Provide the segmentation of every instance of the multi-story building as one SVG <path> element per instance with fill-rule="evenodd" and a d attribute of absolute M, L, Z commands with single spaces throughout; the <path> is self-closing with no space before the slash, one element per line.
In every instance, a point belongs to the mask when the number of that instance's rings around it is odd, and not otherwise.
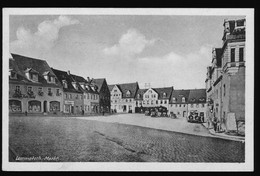
<path fill-rule="evenodd" d="M 162 88 L 150 88 L 145 91 L 143 95 L 143 101 L 142 103 L 143 107 L 149 107 L 162 106 L 167 108 L 168 110 L 169 108 L 169 103 L 170 99 L 173 89 L 173 87 L 166 87 Z M 138 93 L 137 96 L 139 96 Z"/>
<path fill-rule="evenodd" d="M 9 113 L 31 113 L 58 114 L 62 111 L 63 103 L 63 92 L 61 84 L 46 61 L 38 59 L 28 57 L 15 54 L 11 54 L 12 58 L 9 59 Z"/>
<path fill-rule="evenodd" d="M 189 113 L 191 111 L 196 110 L 201 113 L 203 113 L 204 119 L 205 120 L 206 113 L 207 109 L 207 102 L 206 89 L 190 89 L 189 95 L 188 102 L 187 106 L 188 108 L 187 112 Z"/>
<path fill-rule="evenodd" d="M 136 106 L 135 99 L 136 93 L 139 88 L 139 86 L 137 82 L 133 83 L 127 83 L 123 84 L 109 85 L 110 92 L 111 96 L 111 110 L 116 110 L 116 112 L 135 112 L 135 104 Z"/>
<path fill-rule="evenodd" d="M 188 101 L 190 90 L 186 90 L 182 89 L 180 90 L 173 90 L 171 98 L 170 99 L 169 110 L 170 114 L 171 112 L 175 114 L 178 118 L 183 117 L 187 117 L 188 111 Z"/>
<path fill-rule="evenodd" d="M 110 96 L 110 91 L 105 78 L 102 78 L 98 79 L 93 79 L 93 84 L 97 86 L 98 88 L 97 90 L 99 94 L 99 102 L 100 112 L 108 112 L 106 113 L 110 112 L 111 103 Z"/>
<path fill-rule="evenodd" d="M 212 99 L 209 99 L 209 110 L 208 114 L 215 116 L 219 117 L 221 125 L 225 131 L 236 130 L 241 127 L 242 128 L 244 127 L 245 117 L 245 60 L 244 56 L 245 52 L 245 41 L 246 19 L 239 19 L 237 20 L 225 20 L 223 25 L 224 27 L 224 31 L 222 39 L 223 43 L 221 50 L 220 57 L 221 62 L 220 73 L 216 80 L 212 79 L 212 75 L 213 71 L 206 73 L 210 76 L 207 77 L 206 84 L 208 89 L 208 93 Z M 212 91 L 212 85 L 217 92 L 214 95 Z M 212 68 L 215 65 L 214 62 Z"/>
<path fill-rule="evenodd" d="M 83 105 L 84 113 L 98 113 L 99 111 L 99 98 L 98 87 L 92 83 L 93 81 L 93 79 L 90 80 L 88 76 L 87 80 L 82 77 L 77 75 L 73 75 L 71 74 L 73 80 L 79 84 L 80 88 L 83 93 Z"/>
<path fill-rule="evenodd" d="M 195 110 L 200 113 L 203 113 L 204 117 L 206 116 L 206 112 L 207 108 L 206 103 L 206 90 L 204 89 L 185 89 L 187 90 L 182 89 L 180 90 L 173 90 L 172 95 L 170 99 L 169 111 L 170 113 L 173 112 L 178 118 L 183 117 L 187 118 L 187 117 L 190 112 L 191 111 L 195 111 Z"/>
<path fill-rule="evenodd" d="M 63 101 L 64 107 L 62 108 L 64 113 L 67 114 L 80 114 L 82 113 L 83 99 L 83 92 L 80 87 L 78 83 L 73 79 L 71 73 L 70 75 L 70 71 L 63 71 L 55 69 L 52 68 L 52 70 L 57 77 L 60 82 L 62 83 L 63 87 L 64 96 L 63 97 Z"/>

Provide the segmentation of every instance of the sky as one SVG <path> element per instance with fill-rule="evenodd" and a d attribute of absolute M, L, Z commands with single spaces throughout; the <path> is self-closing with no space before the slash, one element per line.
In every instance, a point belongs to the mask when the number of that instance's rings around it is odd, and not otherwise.
<path fill-rule="evenodd" d="M 200 16 L 150 15 L 10 15 L 9 20 L 9 46 L 10 52 L 30 57 L 46 60 L 50 67 L 66 71 L 70 70 L 71 73 L 85 77 L 96 78 L 106 78 L 108 84 L 112 84 L 138 82 L 140 88 L 144 88 L 145 83 L 150 83 L 151 87 L 167 87 L 172 86 L 176 89 L 186 89 L 205 88 L 206 68 L 210 65 L 212 57 L 212 47 L 222 47 L 223 23 L 225 19 L 234 19 L 240 17 L 230 16 Z"/>

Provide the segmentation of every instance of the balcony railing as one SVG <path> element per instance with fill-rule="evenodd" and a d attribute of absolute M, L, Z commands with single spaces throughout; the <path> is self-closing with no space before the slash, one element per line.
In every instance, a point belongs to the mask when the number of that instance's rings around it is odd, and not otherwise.
<path fill-rule="evenodd" d="M 244 61 L 242 62 L 227 62 L 223 67 L 223 71 L 225 72 L 228 68 L 233 67 L 238 67 L 245 66 L 245 62 Z"/>
<path fill-rule="evenodd" d="M 236 35 L 228 35 L 226 36 L 226 40 L 232 40 L 241 39 L 245 39 L 245 34 L 240 34 Z"/>

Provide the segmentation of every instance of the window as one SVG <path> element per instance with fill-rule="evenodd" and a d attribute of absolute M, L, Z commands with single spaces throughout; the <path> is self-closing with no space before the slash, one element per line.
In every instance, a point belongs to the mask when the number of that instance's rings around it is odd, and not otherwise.
<path fill-rule="evenodd" d="M 16 90 L 15 88 L 16 91 L 20 91 L 20 86 L 16 86 Z"/>
<path fill-rule="evenodd" d="M 164 99 L 166 97 L 166 93 L 164 91 L 163 95 Z"/>
<path fill-rule="evenodd" d="M 178 106 L 181 107 L 181 104 Z"/>
<path fill-rule="evenodd" d="M 67 81 L 65 80 L 63 80 L 63 84 L 64 88 L 68 88 L 67 83 Z"/>
<path fill-rule="evenodd" d="M 140 98 L 140 94 L 139 95 L 138 93 L 137 98 Z"/>
<path fill-rule="evenodd" d="M 184 104 L 185 100 L 185 97 L 182 97 L 182 101 Z"/>
<path fill-rule="evenodd" d="M 84 95 L 84 99 L 86 99 L 86 95 Z"/>
<path fill-rule="evenodd" d="M 231 48 L 231 62 L 235 62 L 235 48 Z"/>
<path fill-rule="evenodd" d="M 147 100 L 147 104 L 149 104 L 149 100 Z"/>
<path fill-rule="evenodd" d="M 129 97 L 130 97 L 131 94 L 130 91 L 127 91 L 126 96 Z"/>
<path fill-rule="evenodd" d="M 176 102 L 176 98 L 174 97 L 172 98 L 173 102 Z"/>
<path fill-rule="evenodd" d="M 182 106 L 185 107 L 185 104 Z"/>
<path fill-rule="evenodd" d="M 87 94 L 87 99 L 89 99 L 89 94 Z"/>
<path fill-rule="evenodd" d="M 127 102 L 128 102 L 128 99 L 124 100 Z"/>
<path fill-rule="evenodd" d="M 156 99 L 156 104 L 158 104 L 158 101 Z"/>
<path fill-rule="evenodd" d="M 117 90 L 114 90 L 114 92 L 117 92 Z"/>
<path fill-rule="evenodd" d="M 224 90 L 223 95 L 224 97 L 226 93 L 226 88 L 224 83 L 223 88 Z"/>
<path fill-rule="evenodd" d="M 151 104 L 153 105 L 153 100 L 151 100 Z"/>
<path fill-rule="evenodd" d="M 69 99 L 72 99 L 72 94 L 70 94 L 69 97 Z"/>
<path fill-rule="evenodd" d="M 51 82 L 51 76 L 48 76 L 48 82 Z"/>
<path fill-rule="evenodd" d="M 239 48 L 239 62 L 243 62 L 244 60 L 244 48 Z"/>
<path fill-rule="evenodd" d="M 30 92 L 32 91 L 32 87 L 27 87 L 27 91 Z"/>
<path fill-rule="evenodd" d="M 65 96 L 67 100 L 68 98 L 68 94 L 66 92 Z"/>
<path fill-rule="evenodd" d="M 242 26 L 244 26 L 244 21 L 242 20 L 238 20 L 237 22 L 236 20 L 237 27 Z"/>
<path fill-rule="evenodd" d="M 199 108 L 199 104 L 196 104 L 196 108 Z"/>
<path fill-rule="evenodd" d="M 205 105 L 203 104 L 201 104 L 202 109 Z"/>
<path fill-rule="evenodd" d="M 16 73 L 12 71 L 11 70 L 10 76 L 12 79 L 16 79 Z"/>
<path fill-rule="evenodd" d="M 60 94 L 60 93 L 59 89 L 56 89 L 56 95 L 59 96 Z"/>
<path fill-rule="evenodd" d="M 51 96 L 52 96 L 52 93 L 51 88 L 48 88 L 48 95 Z"/>
<path fill-rule="evenodd" d="M 83 95 L 81 95 L 81 99 L 83 99 Z"/>
<path fill-rule="evenodd" d="M 163 104 L 163 103 L 162 99 L 160 103 Z"/>
<path fill-rule="evenodd" d="M 164 104 L 167 104 L 167 100 L 166 101 L 165 99 Z"/>
<path fill-rule="evenodd" d="M 177 105 L 176 103 L 175 107 L 179 106 Z"/>

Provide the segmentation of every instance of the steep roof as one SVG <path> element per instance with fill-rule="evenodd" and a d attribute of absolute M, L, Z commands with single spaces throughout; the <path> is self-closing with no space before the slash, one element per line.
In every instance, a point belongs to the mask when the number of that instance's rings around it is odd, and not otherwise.
<path fill-rule="evenodd" d="M 93 79 L 93 83 L 99 88 L 97 90 L 99 93 L 101 89 L 103 84 L 105 83 L 103 82 L 106 82 L 105 78 L 100 78 L 96 79 Z"/>
<path fill-rule="evenodd" d="M 66 89 L 63 85 L 63 88 L 64 92 L 81 93 L 82 93 L 81 89 L 77 90 L 76 90 L 72 84 L 73 81 L 74 83 L 73 77 L 72 79 L 71 75 L 67 75 L 69 74 L 65 71 L 59 70 L 52 68 L 52 70 L 55 74 L 60 82 L 63 82 L 64 79 L 67 83 L 67 87 Z"/>
<path fill-rule="evenodd" d="M 183 103 L 182 101 L 182 97 L 185 97 L 185 103 L 187 103 L 189 97 L 190 91 L 191 90 L 178 89 L 180 90 L 173 90 L 170 100 L 170 103 L 182 104 Z M 173 98 L 175 98 L 175 101 L 173 101 Z"/>
<path fill-rule="evenodd" d="M 173 89 L 173 87 L 165 87 L 161 88 L 151 88 L 158 93 L 158 99 L 169 99 L 171 96 Z M 163 93 L 166 93 L 166 97 L 163 97 Z"/>
<path fill-rule="evenodd" d="M 188 100 L 188 103 L 206 103 L 206 89 L 191 89 L 190 92 Z"/>
<path fill-rule="evenodd" d="M 109 91 L 111 92 L 115 85 L 116 84 L 112 85 L 108 85 Z"/>
<path fill-rule="evenodd" d="M 149 89 L 138 89 L 138 90 L 135 97 L 136 100 L 142 100 L 143 98 L 143 94 Z M 140 97 L 137 96 L 140 95 Z"/>
<path fill-rule="evenodd" d="M 23 56 L 16 54 L 11 53 L 13 59 L 9 59 L 9 67 L 13 68 L 17 73 L 18 78 L 19 77 L 18 82 L 20 79 L 20 81 L 43 86 L 57 87 L 61 87 L 62 86 L 61 84 L 46 61 L 29 57 Z M 27 80 L 26 74 L 25 76 L 26 71 L 32 71 L 36 73 L 38 73 L 38 82 L 34 82 L 28 79 Z M 44 75 L 42 75 L 46 72 L 50 72 L 55 78 L 55 84 L 49 83 L 47 81 L 44 77 Z"/>
<path fill-rule="evenodd" d="M 139 89 L 139 86 L 137 82 L 133 83 L 129 83 L 119 84 L 117 85 L 120 89 L 122 92 L 122 98 L 134 98 L 138 89 Z M 130 96 L 127 97 L 126 95 L 127 91 L 130 91 L 131 95 L 130 93 Z"/>

